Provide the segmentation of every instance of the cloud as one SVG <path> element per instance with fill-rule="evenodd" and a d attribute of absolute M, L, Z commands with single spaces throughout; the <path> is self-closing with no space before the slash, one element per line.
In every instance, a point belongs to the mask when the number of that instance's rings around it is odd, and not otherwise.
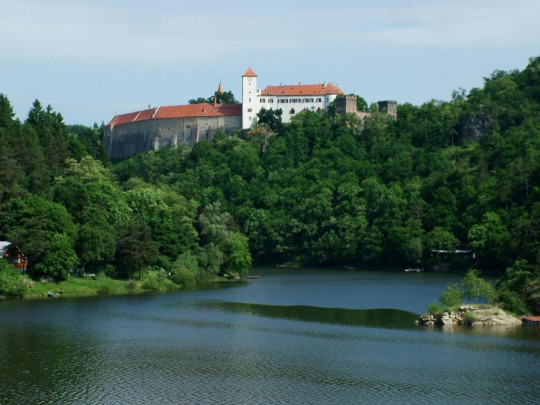
<path fill-rule="evenodd" d="M 344 2 L 341 6 L 320 1 L 294 5 L 278 0 L 274 7 L 260 6 L 243 7 L 245 2 L 210 2 L 200 6 L 186 6 L 184 2 L 156 1 L 136 1 L 92 2 L 57 0 L 47 2 L 23 0 L 4 5 L 0 21 L 0 54 L 4 57 L 37 58 L 118 64 L 131 64 L 163 66 L 169 64 L 191 64 L 238 58 L 247 58 L 251 55 L 268 55 L 272 57 L 297 53 L 299 49 L 312 50 L 325 47 L 343 49 L 350 45 L 375 46 L 514 46 L 522 44 L 540 43 L 540 25 L 535 21 L 540 9 L 537 1 L 523 0 L 518 5 L 509 1 L 418 1 Z"/>

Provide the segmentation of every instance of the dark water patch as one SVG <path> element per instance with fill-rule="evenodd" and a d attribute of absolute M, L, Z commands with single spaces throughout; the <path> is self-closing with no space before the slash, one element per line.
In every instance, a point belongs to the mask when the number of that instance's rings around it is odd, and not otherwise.
<path fill-rule="evenodd" d="M 401 329 L 420 329 L 415 323 L 419 316 L 411 312 L 394 309 L 355 309 L 331 308 L 299 305 L 289 306 L 283 306 L 233 302 L 221 302 L 212 301 L 203 304 L 209 308 L 240 313 L 249 315 L 300 321 L 363 327 Z"/>

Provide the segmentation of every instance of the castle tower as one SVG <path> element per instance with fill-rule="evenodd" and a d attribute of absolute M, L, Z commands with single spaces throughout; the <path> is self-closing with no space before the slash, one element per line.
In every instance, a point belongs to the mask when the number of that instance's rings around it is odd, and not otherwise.
<path fill-rule="evenodd" d="M 352 95 L 348 95 L 344 96 L 340 96 L 335 99 L 336 105 L 336 113 L 342 115 L 349 113 L 355 114 L 357 111 L 357 101 L 356 96 Z"/>
<path fill-rule="evenodd" d="M 256 115 L 258 111 L 257 106 L 257 76 L 250 67 L 242 77 L 242 129 L 248 129 L 255 125 L 257 116 Z"/>
<path fill-rule="evenodd" d="M 378 104 L 380 113 L 381 112 L 387 113 L 387 114 L 391 116 L 395 119 L 397 119 L 397 101 L 393 101 L 388 100 L 384 101 L 379 101 Z"/>

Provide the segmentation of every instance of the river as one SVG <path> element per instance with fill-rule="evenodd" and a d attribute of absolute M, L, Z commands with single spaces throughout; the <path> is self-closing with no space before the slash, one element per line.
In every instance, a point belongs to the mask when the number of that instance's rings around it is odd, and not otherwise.
<path fill-rule="evenodd" d="M 479 404 L 540 403 L 540 327 L 505 327 L 448 329 L 419 327 L 413 322 L 442 291 L 447 283 L 459 281 L 459 275 L 447 274 L 337 270 L 255 269 L 261 279 L 235 283 L 216 283 L 192 291 L 126 296 L 12 301 L 0 301 L 0 404 L 359 404 Z"/>

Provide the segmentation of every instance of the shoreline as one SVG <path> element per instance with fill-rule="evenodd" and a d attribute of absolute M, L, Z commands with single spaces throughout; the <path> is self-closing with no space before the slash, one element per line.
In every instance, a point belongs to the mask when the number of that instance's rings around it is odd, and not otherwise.
<path fill-rule="evenodd" d="M 28 290 L 19 297 L 12 297 L 4 295 L 0 295 L 0 300 L 31 300 L 67 298 L 127 295 L 134 295 L 161 292 L 169 292 L 187 290 L 201 286 L 207 283 L 234 282 L 238 281 L 222 278 L 217 278 L 213 280 L 209 280 L 190 286 L 176 284 L 170 280 L 163 283 L 148 283 L 148 280 L 119 280 L 106 277 L 100 278 L 85 278 L 71 277 L 70 279 L 57 283 L 50 281 L 44 282 L 31 280 L 25 277 Z M 49 292 L 55 293 L 54 297 L 48 296 Z"/>

